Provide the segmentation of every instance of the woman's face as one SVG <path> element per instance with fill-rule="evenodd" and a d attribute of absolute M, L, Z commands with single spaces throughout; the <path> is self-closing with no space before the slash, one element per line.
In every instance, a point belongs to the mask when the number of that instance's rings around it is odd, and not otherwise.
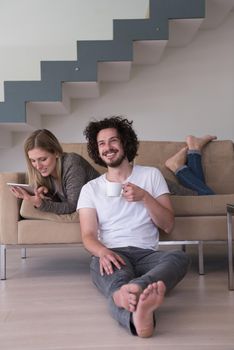
<path fill-rule="evenodd" d="M 51 153 L 41 148 L 35 148 L 29 151 L 28 150 L 28 154 L 29 160 L 30 160 L 33 167 L 44 177 L 46 177 L 50 175 L 56 178 L 57 176 L 56 169 L 56 165 L 57 155 L 53 153 Z"/>

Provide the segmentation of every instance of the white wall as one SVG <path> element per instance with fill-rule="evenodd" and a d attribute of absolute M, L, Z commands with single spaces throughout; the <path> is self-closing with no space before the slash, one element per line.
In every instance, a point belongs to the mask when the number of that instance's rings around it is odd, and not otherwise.
<path fill-rule="evenodd" d="M 73 60 L 77 59 L 77 40 L 85 40 L 112 39 L 113 29 L 112 22 L 114 18 L 144 18 L 148 9 L 148 0 L 41 0 L 0 0 L 0 101 L 4 101 L 3 81 L 10 80 L 40 80 L 40 60 Z"/>
<path fill-rule="evenodd" d="M 133 120 L 140 139 L 155 140 L 183 140 L 186 134 L 201 135 L 205 133 L 212 133 L 223 139 L 234 139 L 234 95 L 234 47 L 233 43 L 234 31 L 234 11 L 224 24 L 215 30 L 200 31 L 196 38 L 185 48 L 168 49 L 161 61 L 158 65 L 146 66 L 135 66 L 129 82 L 103 84 L 101 97 L 97 99 L 74 100 L 72 114 L 68 117 L 44 117 L 43 125 L 55 132 L 61 140 L 66 141 L 82 140 L 82 131 L 90 118 L 95 117 L 99 118 L 114 114 L 122 114 Z"/>
<path fill-rule="evenodd" d="M 121 114 L 134 121 L 134 125 L 140 139 L 155 140 L 183 140 L 186 134 L 201 135 L 207 133 L 215 134 L 221 139 L 234 139 L 234 128 L 233 124 L 234 108 L 233 96 L 234 88 L 234 47 L 233 43 L 234 31 L 234 12 L 232 12 L 221 26 L 213 30 L 201 31 L 189 45 L 183 48 L 173 48 L 167 50 L 159 64 L 152 66 L 135 66 L 132 71 L 130 81 L 126 83 L 111 83 L 102 84 L 101 95 L 98 99 L 76 100 L 72 101 L 72 113 L 67 116 L 46 116 L 42 118 L 43 127 L 48 128 L 63 142 L 70 142 L 83 141 L 83 129 L 91 118 L 102 118 L 114 114 Z M 14 137 L 13 148 L 0 151 L 0 171 L 24 170 L 25 164 L 22 149 L 24 138 L 28 135 L 17 133 Z M 103 18 L 108 13 L 102 13 Z"/>

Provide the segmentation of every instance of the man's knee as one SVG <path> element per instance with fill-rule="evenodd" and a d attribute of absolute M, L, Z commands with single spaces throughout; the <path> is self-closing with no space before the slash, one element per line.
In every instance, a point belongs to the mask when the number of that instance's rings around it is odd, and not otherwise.
<path fill-rule="evenodd" d="M 174 253 L 175 259 L 175 263 L 179 270 L 181 271 L 183 277 L 185 275 L 189 267 L 190 263 L 190 258 L 187 253 L 186 253 L 183 251 L 175 251 Z"/>
<path fill-rule="evenodd" d="M 179 268 L 185 271 L 187 271 L 188 268 L 190 263 L 190 259 L 188 255 L 184 251 L 176 250 L 175 251 L 167 252 L 163 258 L 171 262 L 174 266 Z"/>

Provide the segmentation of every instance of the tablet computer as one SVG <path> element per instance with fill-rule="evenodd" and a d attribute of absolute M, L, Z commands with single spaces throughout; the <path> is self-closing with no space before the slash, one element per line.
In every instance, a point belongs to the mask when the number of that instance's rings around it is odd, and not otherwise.
<path fill-rule="evenodd" d="M 27 184 L 12 183 L 8 183 L 6 184 L 10 187 L 21 188 L 27 191 L 30 195 L 34 195 L 34 189 L 31 185 Z"/>

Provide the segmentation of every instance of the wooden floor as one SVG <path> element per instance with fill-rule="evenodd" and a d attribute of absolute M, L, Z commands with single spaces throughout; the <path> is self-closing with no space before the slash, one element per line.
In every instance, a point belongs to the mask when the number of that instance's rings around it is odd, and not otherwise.
<path fill-rule="evenodd" d="M 187 250 L 192 258 L 192 265 L 185 278 L 166 299 L 157 314 L 157 325 L 154 337 L 149 339 L 140 339 L 129 334 L 111 318 L 108 312 L 105 298 L 97 291 L 90 281 L 89 270 L 89 255 L 81 248 L 32 248 L 28 250 L 28 258 L 24 260 L 20 259 L 20 251 L 16 249 L 9 250 L 7 255 L 8 261 L 8 279 L 0 282 L 0 350 L 48 350 L 101 349 L 116 350 L 120 349 L 161 350 L 209 350 L 234 350 L 234 291 L 228 291 L 227 284 L 227 274 L 226 247 L 217 246 L 205 247 L 206 257 L 205 264 L 206 276 L 199 276 L 197 272 L 197 258 L 194 246 Z"/>

